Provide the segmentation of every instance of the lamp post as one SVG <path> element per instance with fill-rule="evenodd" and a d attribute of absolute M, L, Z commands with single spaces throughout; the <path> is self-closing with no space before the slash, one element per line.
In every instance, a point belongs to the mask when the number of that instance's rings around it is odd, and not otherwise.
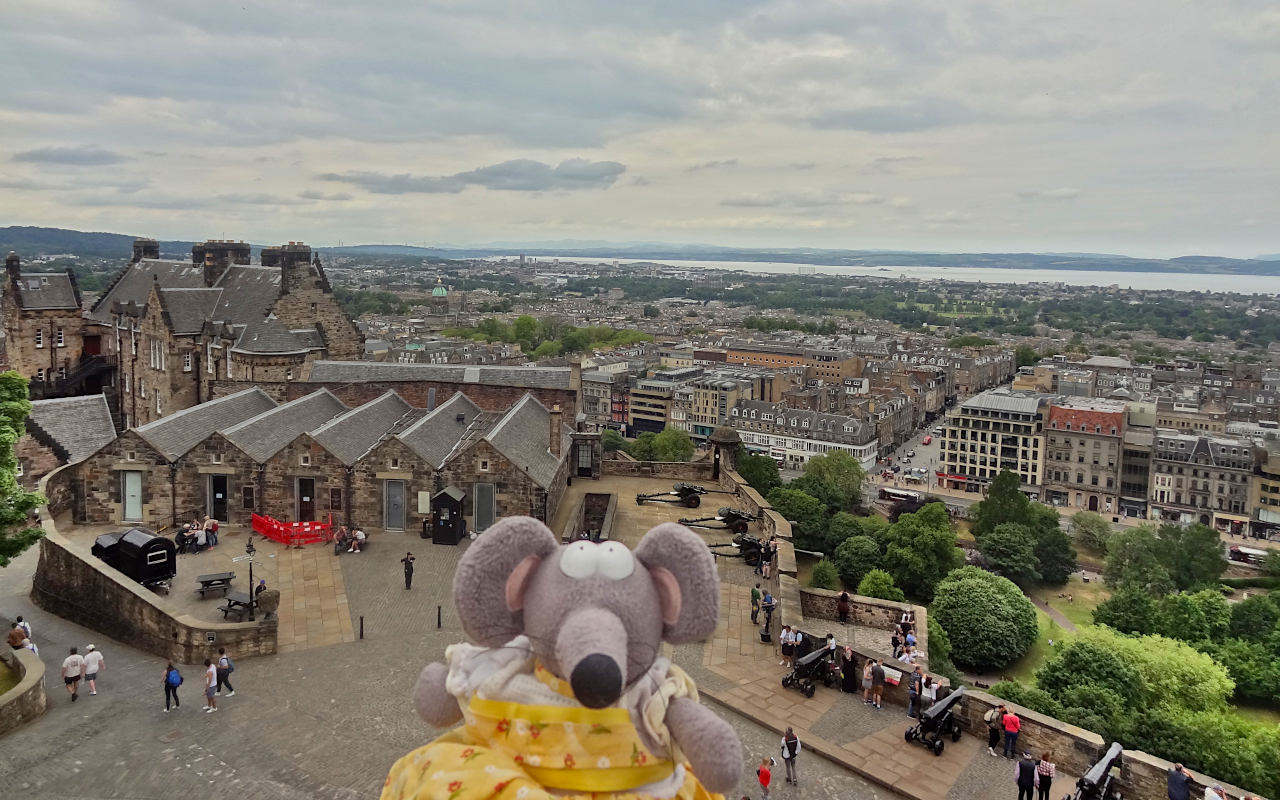
<path fill-rule="evenodd" d="M 249 558 L 249 621 L 255 621 L 255 614 L 256 598 L 253 571 L 255 548 L 253 542 L 253 534 L 251 530 L 246 546 L 246 554 Z"/>

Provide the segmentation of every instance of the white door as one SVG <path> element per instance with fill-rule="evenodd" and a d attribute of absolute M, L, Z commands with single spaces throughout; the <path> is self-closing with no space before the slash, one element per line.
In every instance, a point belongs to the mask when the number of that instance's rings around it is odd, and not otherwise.
<path fill-rule="evenodd" d="M 123 475 L 124 521 L 142 521 L 142 502 L 141 498 L 142 488 L 142 473 L 138 471 L 123 471 Z"/>

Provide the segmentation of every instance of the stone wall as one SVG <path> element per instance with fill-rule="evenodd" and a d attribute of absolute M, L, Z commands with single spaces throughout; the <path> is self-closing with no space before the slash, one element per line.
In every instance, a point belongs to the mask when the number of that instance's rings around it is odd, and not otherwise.
<path fill-rule="evenodd" d="M 385 439 L 360 459 L 352 469 L 351 494 L 348 517 L 362 525 L 385 528 L 385 481 L 390 480 L 405 480 L 405 531 L 421 533 L 424 521 L 430 521 L 430 511 L 420 511 L 419 493 L 426 492 L 429 498 L 446 487 L 437 483 L 436 473 L 428 462 L 397 439 L 393 437 Z"/>
<path fill-rule="evenodd" d="M 315 326 L 323 332 L 327 347 L 327 358 L 335 360 L 359 360 L 363 354 L 364 337 L 350 318 L 337 302 L 324 276 L 309 260 L 309 247 L 306 255 L 284 252 L 281 262 L 282 275 L 281 294 L 270 310 L 292 330 Z"/>
<path fill-rule="evenodd" d="M 176 463 L 177 470 L 174 480 L 174 492 L 176 499 L 176 512 L 180 521 L 212 514 L 211 481 L 213 476 L 226 477 L 226 514 L 219 521 L 231 524 L 249 525 L 253 514 L 262 501 L 257 492 L 257 463 L 241 449 L 219 433 L 214 433 L 180 457 Z M 251 506 L 245 509 L 245 487 L 252 488 Z"/>
<path fill-rule="evenodd" d="M 495 487 L 497 509 L 495 519 L 511 516 L 524 515 L 548 522 L 551 517 L 560 492 L 546 492 L 521 469 L 509 461 L 485 440 L 478 440 L 438 472 L 442 486 L 454 485 L 465 492 L 464 513 L 469 519 L 468 530 L 475 530 L 474 486 L 478 483 L 492 483 Z M 558 474 L 561 487 L 567 470 L 564 462 Z"/>
<path fill-rule="evenodd" d="M 83 521 L 76 517 L 80 510 L 80 503 L 78 497 L 79 478 L 77 472 L 72 468 L 58 469 L 41 480 L 40 491 L 45 493 L 47 503 L 46 507 L 52 515 L 56 516 L 68 511 L 72 512 L 72 520 L 78 522 Z"/>
<path fill-rule="evenodd" d="M 685 481 L 692 482 L 712 480 L 713 466 L 711 462 L 656 462 L 610 459 L 602 462 L 602 474 L 606 476 L 642 477 L 649 478 L 669 478 L 676 481 Z"/>
<path fill-rule="evenodd" d="M 228 623 L 207 622 L 185 614 L 176 615 L 158 604 L 154 593 L 111 569 L 98 559 L 76 553 L 57 529 L 47 506 L 39 512 L 45 535 L 40 541 L 40 555 L 30 598 L 40 608 L 164 658 L 185 664 L 199 663 L 219 647 L 225 647 L 237 657 L 275 654 L 277 642 L 277 620 Z"/>
<path fill-rule="evenodd" d="M 61 465 L 61 460 L 55 450 L 28 431 L 20 437 L 15 445 L 14 450 L 23 474 L 18 480 L 23 489 L 33 492 L 41 478 Z"/>
<path fill-rule="evenodd" d="M 135 432 L 131 430 L 124 433 L 80 464 L 73 467 L 80 484 L 82 511 L 77 517 L 90 524 L 124 522 L 123 484 L 122 472 L 137 471 L 142 473 L 141 486 L 142 515 L 140 520 L 129 520 L 152 528 L 170 524 L 174 510 L 169 465 L 165 458 Z"/>
<path fill-rule="evenodd" d="M 910 610 L 915 611 L 917 648 L 927 655 L 927 609 L 921 606 L 850 594 L 851 620 L 854 624 L 875 629 L 891 631 L 900 620 L 903 613 Z M 808 587 L 800 587 L 801 606 L 804 617 L 838 620 L 837 604 L 841 592 Z"/>
<path fill-rule="evenodd" d="M 563 530 L 559 532 L 562 541 L 571 541 L 577 538 L 578 534 L 585 531 L 593 533 L 602 541 L 611 540 L 613 524 L 617 505 L 617 496 L 613 494 L 599 493 L 584 493 L 568 516 Z"/>
<path fill-rule="evenodd" d="M 45 667 L 38 656 L 26 649 L 10 650 L 6 647 L 0 659 L 18 674 L 19 680 L 15 686 L 0 696 L 0 736 L 42 715 L 47 709 L 48 702 L 45 687 Z"/>
<path fill-rule="evenodd" d="M 266 461 L 259 482 L 258 491 L 261 496 L 258 504 L 265 514 L 282 521 L 328 521 L 331 512 L 336 522 L 345 518 L 345 465 L 336 457 L 307 434 L 302 434 Z M 312 503 L 314 511 L 310 520 L 302 520 L 298 514 L 302 502 Z M 299 494 L 301 479 L 312 481 L 312 494 Z M 360 525 L 370 524 L 367 520 L 355 520 Z M 302 501 L 303 496 L 311 499 Z"/>

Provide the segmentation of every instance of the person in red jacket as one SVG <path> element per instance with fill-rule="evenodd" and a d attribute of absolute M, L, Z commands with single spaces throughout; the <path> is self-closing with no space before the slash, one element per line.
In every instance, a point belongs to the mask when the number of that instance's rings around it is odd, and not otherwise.
<path fill-rule="evenodd" d="M 763 757 L 756 773 L 765 798 L 769 798 L 769 788 L 771 780 L 771 767 L 773 763 L 773 759 L 769 757 Z"/>
<path fill-rule="evenodd" d="M 1020 730 L 1021 721 L 1019 717 L 1011 711 L 1006 711 L 1003 720 L 1003 725 L 1005 734 L 1004 749 L 1004 755 L 1008 758 L 1016 758 L 1016 744 Z"/>

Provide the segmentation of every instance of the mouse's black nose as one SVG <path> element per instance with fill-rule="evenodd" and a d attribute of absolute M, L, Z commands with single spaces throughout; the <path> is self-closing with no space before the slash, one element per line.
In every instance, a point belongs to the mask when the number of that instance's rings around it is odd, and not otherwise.
<path fill-rule="evenodd" d="M 573 670 L 569 682 L 576 698 L 587 708 L 602 708 L 610 705 L 618 699 L 622 690 L 622 673 L 620 667 L 611 657 L 601 654 L 592 654 L 583 659 Z"/>

